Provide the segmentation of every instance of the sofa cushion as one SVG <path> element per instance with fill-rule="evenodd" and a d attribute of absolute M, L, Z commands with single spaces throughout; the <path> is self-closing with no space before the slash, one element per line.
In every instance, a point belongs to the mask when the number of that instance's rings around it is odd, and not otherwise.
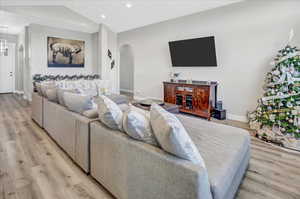
<path fill-rule="evenodd" d="M 57 103 L 58 101 L 57 92 L 57 88 L 55 87 L 51 88 L 49 88 L 45 90 L 45 94 L 47 99 L 50 101 L 55 102 Z"/>
<path fill-rule="evenodd" d="M 66 106 L 64 99 L 64 93 L 67 92 L 73 93 L 77 93 L 79 92 L 75 89 L 64 89 L 58 88 L 57 91 L 57 96 L 59 104 L 63 105 L 61 106 Z"/>
<path fill-rule="evenodd" d="M 123 119 L 123 113 L 119 106 L 118 105 L 104 95 L 100 95 L 95 101 L 96 102 L 98 106 L 98 110 L 99 116 L 100 121 L 110 128 L 123 131 L 122 123 Z"/>
<path fill-rule="evenodd" d="M 198 118 L 180 115 L 176 115 L 182 123 L 204 159 L 208 172 L 209 180 L 211 185 L 211 189 L 214 199 L 220 199 L 229 198 L 226 196 L 234 196 L 242 177 L 235 177 L 238 176 L 242 176 L 246 169 L 244 165 L 248 165 L 250 149 L 250 137 L 248 132 L 242 129 L 237 128 L 206 121 Z M 231 187 L 235 184 L 237 185 L 233 188 Z"/>
<path fill-rule="evenodd" d="M 150 121 L 150 117 L 149 112 L 147 112 L 141 109 L 135 107 L 131 105 L 129 109 L 124 113 L 123 120 L 123 127 L 125 132 L 132 138 L 152 145 L 157 146 L 158 144 L 153 132 Z"/>
<path fill-rule="evenodd" d="M 94 119 L 98 118 L 99 114 L 98 115 L 98 110 L 93 108 L 94 109 L 87 110 L 82 113 L 82 115 L 90 119 Z"/>
<path fill-rule="evenodd" d="M 163 149 L 168 152 L 174 155 L 183 159 L 189 160 L 194 163 L 200 165 L 205 169 L 205 164 L 198 150 L 194 144 L 190 137 L 181 123 L 176 117 L 176 116 L 170 113 L 165 110 L 160 106 L 156 104 L 152 104 L 150 111 L 151 123 L 156 139 L 157 138 L 158 142 Z"/>
<path fill-rule="evenodd" d="M 64 92 L 63 96 L 64 100 L 65 103 L 67 108 L 71 111 L 76 112 L 82 114 L 84 111 L 89 110 L 93 108 L 92 97 L 90 96 L 78 94 L 76 93 Z"/>

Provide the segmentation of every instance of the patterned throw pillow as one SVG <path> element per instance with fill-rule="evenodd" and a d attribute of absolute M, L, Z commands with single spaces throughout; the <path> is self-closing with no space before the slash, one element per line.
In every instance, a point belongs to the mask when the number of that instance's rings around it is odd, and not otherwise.
<path fill-rule="evenodd" d="M 123 113 L 119 106 L 118 105 L 104 95 L 100 95 L 96 100 L 96 102 L 98 106 L 98 112 L 100 121 L 107 126 L 112 129 L 123 131 L 122 123 L 123 119 Z"/>
<path fill-rule="evenodd" d="M 184 127 L 181 123 L 176 117 L 176 116 L 168 112 L 158 105 L 156 104 L 152 104 L 150 112 L 150 119 L 154 134 L 158 141 L 160 145 L 165 151 L 170 153 L 180 158 L 188 160 L 196 164 L 200 164 L 205 169 L 205 164 L 203 159 L 200 154 L 197 148 L 186 131 Z"/>
<path fill-rule="evenodd" d="M 150 116 L 149 112 L 147 112 L 141 109 L 135 107 L 131 105 L 129 109 L 124 113 L 123 120 L 123 126 L 124 130 L 128 135 L 134 139 L 156 146 L 158 145 L 157 141 L 153 133 L 153 131 L 150 122 Z"/>

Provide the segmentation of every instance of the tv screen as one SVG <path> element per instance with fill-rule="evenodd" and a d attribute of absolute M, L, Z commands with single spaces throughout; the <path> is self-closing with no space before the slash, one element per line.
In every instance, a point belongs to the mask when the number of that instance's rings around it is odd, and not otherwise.
<path fill-rule="evenodd" d="M 215 40 L 213 36 L 212 37 L 208 37 L 192 39 L 176 41 L 173 41 L 169 42 L 169 46 L 171 57 L 173 67 L 196 67 L 200 66 L 204 67 L 206 66 L 210 67 L 211 66 L 217 66 L 217 63 L 215 47 Z"/>

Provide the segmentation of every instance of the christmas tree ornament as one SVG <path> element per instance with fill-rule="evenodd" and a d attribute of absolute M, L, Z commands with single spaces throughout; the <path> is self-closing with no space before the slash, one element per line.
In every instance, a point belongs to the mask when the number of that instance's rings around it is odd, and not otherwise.
<path fill-rule="evenodd" d="M 287 107 L 289 108 L 293 107 L 293 104 L 291 102 L 287 102 Z"/>

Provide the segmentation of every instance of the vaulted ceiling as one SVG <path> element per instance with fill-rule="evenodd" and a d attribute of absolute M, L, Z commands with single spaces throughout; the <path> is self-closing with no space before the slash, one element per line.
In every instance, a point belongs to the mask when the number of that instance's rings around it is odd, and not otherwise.
<path fill-rule="evenodd" d="M 19 26 L 29 23 L 36 23 L 82 31 L 87 32 L 93 32 L 97 31 L 97 25 L 102 23 L 108 25 L 114 32 L 120 32 L 159 22 L 219 7 L 227 5 L 241 1 L 242 0 L 0 0 L 0 25 L 8 25 L 10 28 L 15 23 L 15 28 L 11 28 L 10 31 L 16 33 Z"/>

